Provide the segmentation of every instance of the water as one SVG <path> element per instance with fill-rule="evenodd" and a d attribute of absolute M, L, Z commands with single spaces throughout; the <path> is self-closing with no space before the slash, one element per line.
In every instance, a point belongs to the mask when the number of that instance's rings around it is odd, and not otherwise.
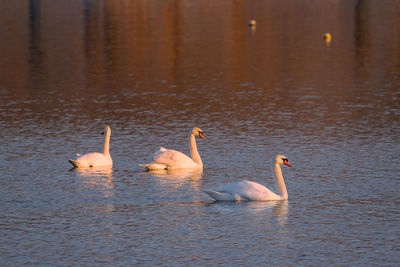
<path fill-rule="evenodd" d="M 400 1 L 248 1 L 158 1 L 2 1 L 0 5 L 0 97 L 0 171 L 1 234 L 0 261 L 2 265 L 170 265 L 342 265 L 399 265 L 400 205 L 400 77 L 399 51 L 400 30 Z M 243 203 L 214 203 L 203 191 L 237 180 L 248 179 L 264 184 L 274 190 L 270 161 L 279 153 L 288 157 L 294 168 L 282 168 L 290 196 L 287 202 Z M 197 142 L 204 164 L 204 172 L 147 173 L 136 164 L 148 162 L 154 152 L 161 146 L 189 153 L 187 134 L 194 125 L 204 130 L 206 138 Z M 103 138 L 100 134 L 105 124 L 111 125 L 111 153 L 115 164 L 112 170 L 73 171 L 67 160 L 77 153 L 101 151 Z M 321 37 L 328 31 L 334 38 L 327 44 Z M 252 18 L 258 22 L 254 30 L 246 25 Z"/>

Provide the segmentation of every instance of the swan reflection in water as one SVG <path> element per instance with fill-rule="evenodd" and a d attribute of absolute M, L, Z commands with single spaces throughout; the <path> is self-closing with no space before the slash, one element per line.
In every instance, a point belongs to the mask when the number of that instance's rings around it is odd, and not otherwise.
<path fill-rule="evenodd" d="M 288 203 L 287 199 L 282 201 L 276 201 L 254 202 L 244 202 L 243 204 L 249 207 L 249 212 L 255 215 L 263 215 L 266 213 L 264 212 L 269 212 L 273 214 L 277 219 L 280 224 L 283 225 L 287 222 L 289 209 L 288 211 Z"/>
<path fill-rule="evenodd" d="M 284 226 L 287 222 L 289 213 L 288 202 L 286 199 L 281 201 L 262 201 L 258 202 L 254 201 L 244 202 L 221 202 L 215 201 L 208 204 L 209 205 L 215 207 L 224 213 L 227 212 L 230 214 L 236 214 L 240 213 L 240 216 L 251 216 L 253 222 L 258 221 L 265 223 L 267 217 L 275 218 L 280 226 Z"/>
<path fill-rule="evenodd" d="M 77 176 L 81 179 L 80 182 L 87 187 L 91 189 L 96 190 L 102 191 L 105 197 L 109 197 L 114 196 L 114 191 L 113 193 L 114 185 L 112 181 L 113 179 L 113 171 L 111 167 L 93 167 L 91 168 L 74 168 L 70 171 L 77 173 Z"/>
<path fill-rule="evenodd" d="M 200 186 L 201 186 L 200 182 L 203 174 L 203 169 L 172 169 L 170 170 L 159 170 L 155 171 L 145 172 L 142 174 L 153 176 L 160 184 L 175 187 L 180 187 L 186 184 L 188 184 L 192 187 L 198 188 L 200 191 Z"/>

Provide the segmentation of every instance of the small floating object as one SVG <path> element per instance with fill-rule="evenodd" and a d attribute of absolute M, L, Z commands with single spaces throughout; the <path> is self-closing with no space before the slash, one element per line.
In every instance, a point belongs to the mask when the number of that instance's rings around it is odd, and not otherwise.
<path fill-rule="evenodd" d="M 323 37 L 326 42 L 330 42 L 332 38 L 332 37 L 330 33 L 325 33 Z"/>
<path fill-rule="evenodd" d="M 249 27 L 253 27 L 252 28 L 256 27 L 256 23 L 257 24 L 255 20 L 250 20 L 249 23 Z"/>

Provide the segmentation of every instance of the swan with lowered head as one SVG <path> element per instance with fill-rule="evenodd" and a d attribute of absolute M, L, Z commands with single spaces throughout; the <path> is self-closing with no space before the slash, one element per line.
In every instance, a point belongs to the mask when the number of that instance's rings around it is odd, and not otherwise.
<path fill-rule="evenodd" d="M 111 130 L 109 126 L 105 126 L 105 130 L 102 134 L 106 133 L 105 134 L 103 153 L 100 153 L 96 152 L 80 155 L 82 154 L 77 154 L 76 158 L 74 159 L 69 159 L 68 161 L 76 168 L 102 167 L 112 167 L 113 163 L 112 159 L 109 152 L 109 146 L 110 140 Z"/>
<path fill-rule="evenodd" d="M 221 187 L 216 190 L 211 190 L 205 191 L 206 193 L 217 201 L 259 201 L 280 200 L 284 200 L 288 199 L 287 189 L 284 181 L 280 165 L 285 165 L 291 167 L 286 157 L 282 155 L 277 155 L 274 162 L 273 166 L 275 177 L 275 182 L 278 194 L 274 193 L 266 187 L 257 183 L 246 180 L 231 183 Z"/>
<path fill-rule="evenodd" d="M 152 162 L 148 164 L 138 165 L 148 170 L 157 170 L 174 169 L 191 168 L 195 168 L 202 169 L 203 165 L 201 158 L 198 152 L 196 143 L 195 136 L 198 136 L 204 139 L 203 131 L 199 128 L 196 127 L 191 130 L 189 134 L 190 152 L 191 158 L 180 152 L 175 150 L 162 148 L 153 155 Z"/>

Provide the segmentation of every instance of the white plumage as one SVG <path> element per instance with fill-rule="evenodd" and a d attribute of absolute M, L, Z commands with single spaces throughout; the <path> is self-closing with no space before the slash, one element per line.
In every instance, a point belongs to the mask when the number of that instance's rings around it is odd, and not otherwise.
<path fill-rule="evenodd" d="M 153 155 L 152 160 L 149 164 L 144 164 L 138 165 L 145 168 L 148 170 L 178 169 L 187 168 L 202 168 L 203 164 L 200 156 L 198 152 L 196 143 L 195 136 L 199 136 L 204 140 L 203 131 L 196 127 L 191 130 L 189 135 L 190 151 L 191 157 L 188 156 L 178 151 L 170 149 L 162 148 Z"/>
<path fill-rule="evenodd" d="M 95 152 L 84 154 L 83 155 L 79 154 L 73 159 L 69 159 L 68 161 L 76 168 L 80 168 L 101 167 L 112 167 L 113 163 L 111 156 L 109 152 L 109 144 L 110 140 L 111 130 L 109 126 L 105 126 L 105 137 L 104 144 L 103 153 Z"/>
<path fill-rule="evenodd" d="M 228 184 L 221 187 L 215 190 L 209 190 L 205 191 L 206 193 L 217 201 L 259 201 L 280 200 L 284 200 L 288 198 L 287 190 L 284 181 L 282 174 L 280 165 L 284 164 L 291 167 L 286 157 L 282 155 L 276 156 L 274 164 L 275 182 L 277 188 L 278 194 L 274 193 L 266 187 L 260 184 L 251 181 L 245 180 Z"/>

